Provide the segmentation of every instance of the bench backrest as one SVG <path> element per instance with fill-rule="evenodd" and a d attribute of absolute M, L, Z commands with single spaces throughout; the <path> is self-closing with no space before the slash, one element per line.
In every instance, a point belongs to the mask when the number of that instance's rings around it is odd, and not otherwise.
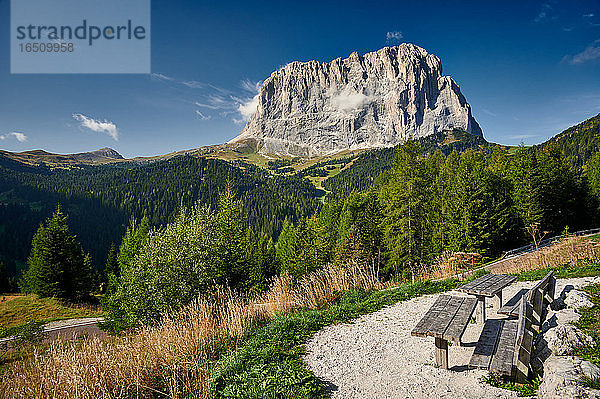
<path fill-rule="evenodd" d="M 532 304 L 527 300 L 526 296 L 523 296 L 520 303 L 514 357 L 513 358 L 513 376 L 518 383 L 526 383 L 528 378 L 530 367 L 531 356 L 533 345 L 534 334 L 532 317 L 534 312 Z"/>
<path fill-rule="evenodd" d="M 547 306 L 553 301 L 555 293 L 556 278 L 553 276 L 553 272 L 549 272 L 546 276 L 531 288 L 527 295 L 527 301 L 533 306 L 533 317 L 532 324 L 535 331 L 539 332 L 547 312 Z"/>

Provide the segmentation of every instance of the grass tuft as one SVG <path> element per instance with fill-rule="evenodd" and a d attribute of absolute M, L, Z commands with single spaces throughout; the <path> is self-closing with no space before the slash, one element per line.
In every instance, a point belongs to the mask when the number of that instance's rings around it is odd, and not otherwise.
<path fill-rule="evenodd" d="M 492 386 L 499 388 L 505 389 L 518 392 L 520 396 L 535 396 L 541 382 L 539 378 L 534 379 L 530 384 L 518 384 L 501 377 L 494 374 L 490 374 L 482 377 L 483 382 L 487 383 Z"/>

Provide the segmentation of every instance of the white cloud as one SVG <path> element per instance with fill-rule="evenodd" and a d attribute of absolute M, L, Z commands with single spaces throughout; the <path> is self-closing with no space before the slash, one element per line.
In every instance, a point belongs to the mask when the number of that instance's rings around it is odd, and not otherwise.
<path fill-rule="evenodd" d="M 498 115 L 495 113 L 485 108 L 483 108 L 482 111 L 487 114 L 493 117 L 497 117 Z"/>
<path fill-rule="evenodd" d="M 211 117 L 210 115 L 206 115 L 201 112 L 202 111 L 196 110 L 195 109 L 195 113 L 199 116 L 201 120 L 207 120 L 211 119 Z"/>
<path fill-rule="evenodd" d="M 595 60 L 600 58 L 600 40 L 596 40 L 595 42 L 590 45 L 583 51 L 573 56 L 565 56 L 563 59 L 574 65 L 582 64 L 586 62 Z"/>
<path fill-rule="evenodd" d="M 517 135 L 509 136 L 508 138 L 513 140 L 518 139 L 522 140 L 527 139 L 540 137 L 539 135 L 535 134 L 520 134 L 522 135 Z"/>
<path fill-rule="evenodd" d="M 586 21 L 589 26 L 595 27 L 600 26 L 600 23 L 597 23 L 592 20 L 592 19 L 597 15 L 593 13 L 590 13 L 582 15 L 583 20 Z"/>
<path fill-rule="evenodd" d="M 18 141 L 20 142 L 24 142 L 27 141 L 28 137 L 24 134 L 19 132 L 11 132 L 5 135 L 0 135 L 0 140 L 5 140 L 10 138 L 13 137 Z"/>
<path fill-rule="evenodd" d="M 241 87 L 245 90 L 254 93 L 258 93 L 262 84 L 260 81 L 254 82 L 248 79 L 244 79 L 241 83 Z"/>
<path fill-rule="evenodd" d="M 151 77 L 158 80 L 172 81 L 175 80 L 171 77 L 160 73 L 153 73 L 152 72 Z"/>
<path fill-rule="evenodd" d="M 402 32 L 398 31 L 388 31 L 386 34 L 386 41 L 389 42 L 400 42 L 403 37 L 403 36 Z"/>
<path fill-rule="evenodd" d="M 242 117 L 241 121 L 236 121 L 239 122 L 248 121 L 252 115 L 256 112 L 258 106 L 259 98 L 259 94 L 256 94 L 253 98 L 239 104 L 238 107 L 238 111 Z"/>
<path fill-rule="evenodd" d="M 236 90 L 230 90 L 213 85 L 209 83 L 192 80 L 180 80 L 164 74 L 158 73 L 152 73 L 151 78 L 164 83 L 171 88 L 192 98 L 190 102 L 202 110 L 194 109 L 194 113 L 202 120 L 210 119 L 214 116 L 227 118 L 231 118 L 236 123 L 246 122 L 256 110 L 258 103 L 258 95 L 262 82 L 257 82 L 247 79 L 242 80 Z"/>
<path fill-rule="evenodd" d="M 534 20 L 534 22 L 538 23 L 543 21 L 547 19 L 555 19 L 556 17 L 551 15 L 553 10 L 552 6 L 550 4 L 544 3 L 542 5 L 541 3 L 541 8 Z"/>
<path fill-rule="evenodd" d="M 81 122 L 81 126 L 89 129 L 95 132 L 100 133 L 104 133 L 110 136 L 116 141 L 118 141 L 119 132 L 115 124 L 112 122 L 106 120 L 102 121 L 96 120 L 90 117 L 88 117 L 82 114 L 75 113 L 71 116 L 77 121 Z"/>
<path fill-rule="evenodd" d="M 365 95 L 366 94 L 356 92 L 351 90 L 346 89 L 336 94 L 332 95 L 330 101 L 332 106 L 339 111 L 346 113 L 363 108 L 367 104 L 373 101 L 373 97 Z"/>

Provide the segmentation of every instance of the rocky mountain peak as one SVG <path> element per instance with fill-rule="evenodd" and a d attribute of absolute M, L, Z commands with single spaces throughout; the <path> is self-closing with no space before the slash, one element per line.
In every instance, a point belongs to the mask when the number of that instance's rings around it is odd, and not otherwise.
<path fill-rule="evenodd" d="M 251 139 L 257 143 L 258 151 L 264 154 L 295 155 L 310 157 L 348 150 L 394 146 L 410 137 L 423 137 L 441 131 L 459 128 L 476 135 L 481 135 L 481 129 L 472 116 L 470 107 L 457 85 L 450 77 L 442 75 L 442 64 L 438 57 L 413 44 L 401 44 L 361 55 L 355 52 L 345 59 L 337 58 L 330 62 L 293 62 L 274 72 L 264 82 L 259 92 L 257 109 L 239 136 L 231 141 L 237 142 Z"/>

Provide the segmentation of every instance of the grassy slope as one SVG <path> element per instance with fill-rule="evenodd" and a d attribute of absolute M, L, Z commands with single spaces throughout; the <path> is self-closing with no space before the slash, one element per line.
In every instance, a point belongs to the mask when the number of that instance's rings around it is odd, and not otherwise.
<path fill-rule="evenodd" d="M 217 373 L 213 380 L 214 397 L 219 398 L 237 397 L 254 398 L 324 398 L 322 385 L 305 367 L 301 359 L 305 341 L 317 331 L 328 325 L 348 321 L 361 315 L 376 311 L 385 306 L 423 295 L 447 291 L 465 283 L 464 281 L 447 280 L 440 282 L 428 282 L 403 285 L 391 290 L 369 292 L 347 292 L 332 306 L 316 310 L 303 310 L 290 315 L 280 317 L 267 325 L 257 328 L 250 332 L 239 348 L 222 359 L 217 366 Z M 552 269 L 558 278 L 570 278 L 600 275 L 600 265 L 591 264 L 583 267 L 566 266 L 557 268 L 531 271 L 518 274 L 519 280 L 536 280 L 541 278 Z M 535 386 L 524 386 L 516 390 L 535 390 Z M 600 349 L 597 349 L 596 360 L 600 359 Z M 594 321 L 599 319 L 600 311 L 596 312 Z M 600 300 L 600 287 L 597 295 Z"/>
<path fill-rule="evenodd" d="M 2 334 L 2 330 L 24 324 L 28 322 L 46 322 L 64 319 L 82 317 L 97 317 L 103 315 L 99 310 L 81 305 L 76 306 L 64 303 L 54 298 L 40 298 L 34 295 L 5 295 L 0 297 L 0 335 Z"/>

